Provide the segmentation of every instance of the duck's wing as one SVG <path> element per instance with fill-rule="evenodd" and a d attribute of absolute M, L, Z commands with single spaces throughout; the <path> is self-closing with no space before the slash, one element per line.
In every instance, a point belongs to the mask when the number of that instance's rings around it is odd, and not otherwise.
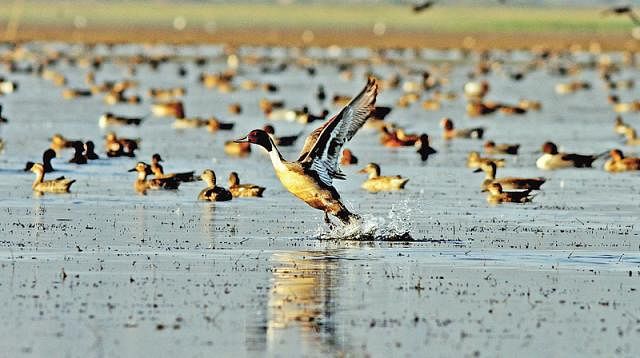
<path fill-rule="evenodd" d="M 375 78 L 370 77 L 364 89 L 346 106 L 335 116 L 323 125 L 312 132 L 305 142 L 305 146 L 298 161 L 305 167 L 315 171 L 322 182 L 330 186 L 333 178 L 345 179 L 338 166 L 338 160 L 344 143 L 351 139 L 362 126 L 373 111 L 378 91 L 378 85 Z"/>

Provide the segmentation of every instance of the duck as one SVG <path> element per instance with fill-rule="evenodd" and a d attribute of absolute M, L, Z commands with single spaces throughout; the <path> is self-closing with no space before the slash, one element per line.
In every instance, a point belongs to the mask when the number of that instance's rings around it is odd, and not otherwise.
<path fill-rule="evenodd" d="M 480 153 L 475 151 L 471 151 L 473 152 L 469 152 L 467 159 L 467 167 L 473 169 L 481 168 L 479 167 L 485 163 L 491 162 L 495 163 L 497 167 L 505 167 L 505 160 L 500 158 L 481 157 Z"/>
<path fill-rule="evenodd" d="M 56 158 L 57 154 L 54 150 L 49 148 L 43 152 L 42 159 L 42 163 L 44 171 L 44 173 L 48 173 L 53 172 L 56 170 L 52 167 L 51 160 L 55 158 Z M 28 161 L 25 166 L 24 171 L 29 171 L 35 163 Z"/>
<path fill-rule="evenodd" d="M 35 192 L 44 193 L 46 192 L 51 193 L 65 193 L 69 192 L 70 186 L 76 181 L 72 179 L 67 179 L 64 177 L 60 177 L 56 179 L 50 180 L 44 180 L 45 170 L 43 164 L 39 163 L 34 163 L 29 170 L 36 174 L 36 178 L 32 184 L 32 188 Z"/>
<path fill-rule="evenodd" d="M 135 157 L 135 152 L 138 148 L 140 140 L 138 139 L 118 138 L 115 132 L 109 132 L 105 137 L 105 144 L 106 152 L 108 157 L 120 157 L 124 156 L 129 157 Z"/>
<path fill-rule="evenodd" d="M 62 92 L 62 97 L 67 100 L 74 99 L 81 97 L 91 97 L 93 94 L 91 90 L 89 89 L 69 88 L 65 88 Z"/>
<path fill-rule="evenodd" d="M 227 155 L 235 157 L 243 157 L 248 156 L 251 152 L 251 148 L 250 143 L 246 142 L 239 142 L 231 140 L 227 140 L 224 145 L 224 151 Z"/>
<path fill-rule="evenodd" d="M 186 89 L 183 87 L 175 87 L 171 88 L 150 88 L 148 91 L 148 96 L 153 99 L 157 101 L 170 101 L 176 98 L 183 97 L 186 93 Z"/>
<path fill-rule="evenodd" d="M 300 136 L 301 134 L 294 135 L 288 136 L 275 136 L 275 128 L 271 125 L 265 125 L 263 128 L 264 131 L 270 135 L 275 144 L 281 147 L 286 146 L 290 146 L 294 145 L 297 140 Z"/>
<path fill-rule="evenodd" d="M 618 134 L 624 135 L 626 134 L 628 130 L 632 128 L 629 124 L 623 121 L 622 117 L 619 115 L 615 117 L 614 126 L 614 132 Z"/>
<path fill-rule="evenodd" d="M 518 144 L 497 144 L 493 141 L 486 141 L 483 146 L 484 152 L 487 154 L 502 154 L 517 155 L 520 145 Z"/>
<path fill-rule="evenodd" d="M 360 216 L 349 211 L 342 202 L 339 194 L 333 185 L 333 179 L 345 179 L 345 175 L 338 166 L 338 160 L 342 146 L 355 135 L 373 111 L 378 91 L 378 85 L 376 78 L 370 77 L 362 91 L 355 97 L 336 115 L 314 130 L 306 139 L 299 157 L 296 161 L 288 161 L 284 159 L 271 137 L 262 129 L 253 130 L 245 137 L 236 141 L 259 145 L 268 152 L 277 177 L 288 191 L 311 207 L 323 211 L 325 223 L 332 225 L 328 215 L 330 214 L 338 218 L 342 224 L 348 225 L 360 222 Z"/>
<path fill-rule="evenodd" d="M 84 143 L 80 141 L 76 141 L 71 145 L 74 149 L 74 155 L 69 161 L 69 163 L 79 164 L 80 165 L 87 164 L 87 159 L 85 155 L 84 154 Z"/>
<path fill-rule="evenodd" d="M 238 115 L 242 113 L 242 106 L 238 103 L 232 103 L 227 107 L 230 114 Z"/>
<path fill-rule="evenodd" d="M 507 202 L 518 203 L 523 203 L 531 201 L 532 197 L 530 196 L 531 190 L 529 189 L 524 190 L 520 191 L 503 191 L 502 185 L 499 183 L 491 183 L 488 187 L 488 192 L 487 201 L 491 204 L 498 204 Z"/>
<path fill-rule="evenodd" d="M 466 98 L 472 100 L 481 100 L 486 96 L 490 89 L 489 83 L 486 81 L 481 81 L 479 82 L 469 82 L 464 85 L 463 90 Z"/>
<path fill-rule="evenodd" d="M 110 112 L 105 112 L 99 119 L 99 124 L 100 128 L 105 128 L 109 126 L 116 126 L 131 125 L 138 126 L 141 124 L 145 117 L 131 117 L 117 116 Z"/>
<path fill-rule="evenodd" d="M 468 102 L 466 108 L 466 112 L 469 117 L 476 117 L 488 115 L 493 113 L 501 109 L 503 105 L 493 102 L 484 102 L 477 100 L 472 101 Z"/>
<path fill-rule="evenodd" d="M 229 190 L 233 197 L 262 197 L 262 195 L 266 188 L 256 185 L 252 184 L 240 184 L 239 175 L 235 172 L 231 172 L 228 179 L 229 185 Z"/>
<path fill-rule="evenodd" d="M 569 153 L 559 153 L 556 145 L 552 142 L 545 142 L 542 147 L 543 155 L 536 161 L 536 165 L 539 169 L 550 170 L 573 167 L 580 168 L 590 168 L 595 160 L 604 155 L 608 152 L 596 155 L 585 155 Z"/>
<path fill-rule="evenodd" d="M 429 156 L 437 153 L 437 150 L 436 150 L 430 146 L 429 140 L 429 136 L 425 133 L 421 134 L 419 139 L 415 144 L 417 148 L 418 148 L 416 152 L 420 155 L 421 159 L 423 162 L 427 161 Z"/>
<path fill-rule="evenodd" d="M 480 167 L 473 172 L 479 172 L 484 171 L 486 175 L 481 187 L 483 191 L 488 189 L 488 186 L 492 183 L 497 183 L 501 184 L 502 188 L 507 190 L 524 189 L 539 190 L 542 185 L 546 182 L 546 179 L 541 177 L 535 178 L 528 178 L 508 177 L 496 178 L 497 166 L 494 162 L 489 161 L 480 165 Z"/>
<path fill-rule="evenodd" d="M 51 149 L 58 151 L 68 148 L 72 148 L 74 142 L 78 141 L 76 140 L 70 140 L 58 133 L 57 133 L 52 136 L 50 140 L 51 142 Z"/>
<path fill-rule="evenodd" d="M 368 165 L 359 171 L 359 173 L 365 173 L 369 175 L 367 180 L 361 185 L 362 188 L 370 192 L 375 193 L 382 191 L 392 191 L 404 189 L 409 179 L 407 178 L 403 178 L 399 175 L 393 176 L 380 176 L 380 168 L 378 164 L 374 163 L 369 163 Z"/>
<path fill-rule="evenodd" d="M 194 175 L 194 171 L 177 173 L 171 173 L 165 174 L 162 165 L 159 163 L 164 161 L 159 154 L 155 153 L 152 157 L 151 162 L 151 170 L 155 178 L 174 178 L 181 182 L 191 182 L 196 180 Z"/>
<path fill-rule="evenodd" d="M 160 189 L 173 190 L 178 189 L 180 183 L 177 179 L 172 177 L 168 178 L 155 178 L 147 180 L 148 175 L 152 174 L 151 167 L 147 164 L 143 162 L 138 162 L 134 168 L 128 170 L 128 172 L 137 172 L 138 176 L 134 184 L 134 189 L 138 192 L 145 195 L 147 190 L 156 190 Z"/>
<path fill-rule="evenodd" d="M 89 160 L 96 160 L 100 159 L 98 155 L 98 154 L 95 153 L 95 145 L 92 141 L 88 141 L 84 143 L 84 153 L 85 157 Z"/>
<path fill-rule="evenodd" d="M 393 147 L 414 146 L 419 139 L 419 136 L 414 134 L 408 134 L 401 128 L 397 128 L 394 126 L 386 126 L 382 128 L 381 143 L 382 144 L 387 147 Z"/>
<path fill-rule="evenodd" d="M 0 105 L 0 124 L 7 123 L 8 123 L 8 119 L 5 117 L 3 117 L 2 113 L 3 107 L 1 103 Z"/>
<path fill-rule="evenodd" d="M 205 201 L 230 201 L 233 197 L 232 193 L 228 190 L 222 187 L 216 186 L 216 176 L 213 170 L 209 169 L 205 169 L 201 175 L 199 176 L 200 180 L 205 181 L 207 187 L 200 192 L 198 196 L 198 200 Z"/>
<path fill-rule="evenodd" d="M 172 101 L 170 102 L 160 102 L 152 104 L 151 108 L 151 112 L 154 116 L 161 117 L 168 117 L 183 118 L 185 117 L 184 112 L 184 104 L 180 101 Z"/>
<path fill-rule="evenodd" d="M 353 165 L 358 163 L 358 158 L 354 155 L 353 155 L 352 151 L 348 149 L 344 149 L 342 153 L 342 158 L 341 156 L 340 164 L 344 166 L 349 165 Z"/>
<path fill-rule="evenodd" d="M 453 122 L 450 118 L 443 118 L 440 123 L 443 128 L 443 138 L 446 140 L 450 140 L 456 138 L 465 138 L 482 139 L 485 129 L 482 127 L 471 128 L 461 129 L 455 129 Z"/>
<path fill-rule="evenodd" d="M 629 128 L 625 131 L 626 143 L 624 143 L 628 146 L 635 146 L 640 145 L 640 138 L 638 138 L 636 131 L 634 128 Z"/>
<path fill-rule="evenodd" d="M 625 157 L 622 151 L 618 149 L 612 149 L 609 154 L 611 158 L 605 162 L 604 167 L 605 171 L 614 173 L 617 172 L 633 171 L 640 170 L 640 158 L 636 157 Z"/>

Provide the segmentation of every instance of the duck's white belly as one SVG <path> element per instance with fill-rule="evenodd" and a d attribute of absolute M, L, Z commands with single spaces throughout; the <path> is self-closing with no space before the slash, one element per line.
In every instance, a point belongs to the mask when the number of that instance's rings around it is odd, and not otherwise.
<path fill-rule="evenodd" d="M 564 168 L 572 166 L 572 162 L 568 161 L 562 159 L 560 155 L 554 155 L 546 153 L 541 156 L 536 162 L 536 166 L 540 169 L 547 170 L 551 170 L 560 168 Z"/>

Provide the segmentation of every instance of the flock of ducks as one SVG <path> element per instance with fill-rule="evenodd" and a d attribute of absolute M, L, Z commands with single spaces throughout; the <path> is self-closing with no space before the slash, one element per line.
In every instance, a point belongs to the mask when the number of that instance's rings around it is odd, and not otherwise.
<path fill-rule="evenodd" d="M 310 206 L 324 212 L 326 222 L 331 223 L 330 214 L 346 225 L 360 218 L 345 206 L 332 181 L 346 178 L 340 167 L 359 164 L 358 156 L 344 145 L 363 127 L 380 132 L 380 146 L 391 148 L 411 147 L 423 163 L 439 152 L 431 145 L 428 133 L 412 133 L 385 118 L 395 107 L 376 106 L 377 93 L 385 89 L 403 89 L 395 105 L 402 108 L 423 100 L 422 107 L 426 112 L 440 109 L 443 103 L 464 96 L 468 118 L 488 118 L 497 112 L 505 116 L 520 116 L 541 110 L 542 103 L 525 98 L 514 104 L 487 100 L 492 88 L 485 75 L 500 71 L 516 83 L 534 71 L 544 69 L 555 75 L 572 79 L 555 85 L 558 96 L 565 96 L 592 88 L 594 84 L 574 78 L 584 69 L 596 69 L 608 93 L 607 100 L 615 114 L 614 132 L 623 138 L 625 147 L 640 145 L 635 129 L 620 116 L 627 112 L 640 112 L 640 102 L 621 102 L 618 92 L 634 87 L 633 79 L 619 79 L 622 67 L 635 65 L 635 54 L 626 52 L 622 63 L 617 63 L 605 55 L 593 55 L 590 63 L 571 62 L 569 54 L 541 48 L 532 50 L 533 58 L 520 66 L 507 69 L 504 63 L 493 58 L 490 51 L 478 52 L 478 59 L 460 93 L 444 90 L 448 82 L 446 66 L 420 71 L 418 81 L 402 79 L 412 73 L 400 70 L 387 78 L 376 79 L 370 73 L 363 89 L 355 96 L 340 94 L 328 95 L 324 85 L 314 89 L 319 104 L 329 101 L 344 108 L 330 118 L 328 109 L 315 114 L 307 107 L 287 108 L 284 101 L 262 98 L 257 104 L 268 124 L 251 131 L 244 138 L 225 141 L 224 152 L 233 158 L 250 155 L 252 145 L 261 147 L 268 155 L 276 175 L 287 190 Z M 107 59 L 100 56 L 75 57 L 63 52 L 49 53 L 36 64 L 25 65 L 20 62 L 27 50 L 16 43 L 14 50 L 5 52 L 1 60 L 9 73 L 34 73 L 62 88 L 62 97 L 68 99 L 102 95 L 105 103 L 139 106 L 146 101 L 130 91 L 140 85 L 133 79 L 98 82 L 95 75 Z M 486 137 L 488 131 L 484 126 L 456 127 L 452 118 L 446 117 L 440 120 L 442 140 L 449 145 L 460 140 L 482 140 L 482 154 L 476 150 L 468 154 L 467 167 L 486 174 L 480 185 L 490 203 L 528 203 L 548 179 L 541 177 L 500 177 L 497 170 L 506 166 L 505 156 L 517 156 L 522 149 L 519 143 L 499 143 Z M 235 123 L 210 116 L 204 118 L 187 116 L 182 98 L 188 93 L 184 87 L 149 88 L 146 95 L 152 100 L 147 116 L 129 117 L 107 111 L 98 118 L 98 126 L 110 130 L 104 138 L 104 152 L 107 158 L 135 158 L 142 139 L 119 137 L 112 128 L 140 126 L 150 116 L 173 118 L 173 128 L 203 128 L 211 132 L 233 130 Z M 154 154 L 149 163 L 139 162 L 128 171 L 138 173 L 133 185 L 136 191 L 144 194 L 152 190 L 174 190 L 184 183 L 203 181 L 206 187 L 198 194 L 198 200 L 225 201 L 240 197 L 261 197 L 266 188 L 252 184 L 241 184 L 237 172 L 230 172 L 227 189 L 220 185 L 213 170 L 166 173 L 159 154 Z M 47 180 L 44 175 L 54 172 L 51 161 L 64 150 L 73 150 L 73 156 L 68 162 L 83 165 L 100 158 L 92 140 L 69 139 L 60 134 L 53 134 L 50 147 L 43 153 L 41 163 L 28 162 L 24 168 L 37 176 L 31 187 L 38 193 L 67 193 L 75 181 L 62 177 Z M 239 79 L 239 62 L 258 65 L 263 73 L 285 72 L 290 64 L 272 65 L 257 58 L 240 54 L 232 48 L 226 48 L 228 69 L 217 73 L 203 73 L 198 77 L 201 85 L 225 94 L 240 90 L 278 93 L 280 86 L 275 83 Z M 626 156 L 616 148 L 593 154 L 563 153 L 554 142 L 544 142 L 535 166 L 542 170 L 556 170 L 564 168 L 590 168 L 599 158 L 606 158 L 603 169 L 612 173 L 640 170 L 640 158 Z M 403 190 L 410 180 L 399 175 L 383 176 L 379 165 L 371 161 L 358 172 L 368 175 L 360 187 L 371 193 Z M 72 64 L 83 63 L 87 71 L 85 79 L 86 88 L 68 88 L 66 77 L 53 66 L 62 60 Z M 119 59 L 133 77 L 138 66 L 145 64 L 153 69 L 166 62 L 172 61 L 172 57 L 136 55 Z M 280 137 L 271 123 L 278 120 L 297 122 L 306 126 L 319 122 L 305 139 L 301 133 Z M 290 161 L 283 157 L 279 148 L 297 145 L 304 138 L 299 157 Z M 346 80 L 353 80 L 354 64 L 337 62 L 339 76 Z M 17 91 L 18 84 L 3 77 L 0 85 L 4 95 Z M 313 76 L 316 70 L 312 61 L 302 58 L 295 62 Z M 227 107 L 229 115 L 238 115 L 244 110 L 238 102 Z M 384 62 L 384 52 L 379 51 L 371 63 Z M 0 126 L 10 121 L 3 116 L 0 104 Z M 181 64 L 178 75 L 185 76 L 188 70 Z M 208 58 L 195 58 L 196 63 L 206 63 Z"/>

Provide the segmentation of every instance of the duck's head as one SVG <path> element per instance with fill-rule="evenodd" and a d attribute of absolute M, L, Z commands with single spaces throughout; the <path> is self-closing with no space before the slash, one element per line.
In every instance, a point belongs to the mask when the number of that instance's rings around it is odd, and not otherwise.
<path fill-rule="evenodd" d="M 622 125 L 623 121 L 621 116 L 619 114 L 617 117 L 616 115 L 615 121 L 615 125 Z"/>
<path fill-rule="evenodd" d="M 494 177 L 497 169 L 497 164 L 493 161 L 484 161 L 480 164 L 479 168 L 475 169 L 474 172 L 480 172 L 482 171 L 486 173 L 493 173 Z"/>
<path fill-rule="evenodd" d="M 502 193 L 503 191 L 503 189 L 500 183 L 494 183 L 491 183 L 487 188 L 491 195 L 498 195 Z"/>
<path fill-rule="evenodd" d="M 624 156 L 622 151 L 618 149 L 612 149 L 609 154 L 611 158 L 615 161 L 618 161 L 624 159 Z"/>
<path fill-rule="evenodd" d="M 371 176 L 379 176 L 380 174 L 380 168 L 378 164 L 374 163 L 369 163 L 369 164 L 359 171 L 357 172 L 360 173 L 366 173 L 370 175 Z"/>
<path fill-rule="evenodd" d="M 229 183 L 229 186 L 233 186 L 241 184 L 240 183 L 239 177 L 237 173 L 235 172 L 231 172 L 228 179 Z"/>
<path fill-rule="evenodd" d="M 216 176 L 214 171 L 210 169 L 205 169 L 202 173 L 198 178 L 200 180 L 204 181 L 210 186 L 215 186 L 216 184 Z"/>
<path fill-rule="evenodd" d="M 65 142 L 66 140 L 61 134 L 57 133 L 50 138 L 50 141 L 55 143 L 56 142 L 60 143 L 61 142 Z"/>
<path fill-rule="evenodd" d="M 138 162 L 134 168 L 128 170 L 128 172 L 132 172 L 145 173 L 148 175 L 153 174 L 149 165 L 143 162 Z"/>
<path fill-rule="evenodd" d="M 491 149 L 495 148 L 495 142 L 493 141 L 486 141 L 484 144 L 484 148 L 487 149 Z"/>
<path fill-rule="evenodd" d="M 558 154 L 558 149 L 556 145 L 552 142 L 545 142 L 542 147 L 542 152 L 546 154 L 550 154 L 553 155 Z"/>
<path fill-rule="evenodd" d="M 44 172 L 44 168 L 43 164 L 39 163 L 34 163 L 30 168 L 29 170 L 34 173 L 39 174 L 43 174 Z"/>
<path fill-rule="evenodd" d="M 424 133 L 420 135 L 419 140 L 419 141 L 422 146 L 428 146 L 429 144 L 429 138 L 428 134 Z"/>
<path fill-rule="evenodd" d="M 164 162 L 163 161 L 163 160 L 159 154 L 158 153 L 154 153 L 156 154 L 153 154 L 152 159 L 152 163 Z"/>
<path fill-rule="evenodd" d="M 450 118 L 446 117 L 442 119 L 440 123 L 440 126 L 446 130 L 452 130 L 454 129 L 454 125 L 452 120 Z"/>
<path fill-rule="evenodd" d="M 242 143 L 246 142 L 259 145 L 266 149 L 270 153 L 273 148 L 272 143 L 268 133 L 261 129 L 251 130 L 248 135 L 242 138 L 233 141 L 237 143 Z"/>
<path fill-rule="evenodd" d="M 480 159 L 480 154 L 476 151 L 470 151 L 468 155 L 468 161 L 476 161 Z"/>
<path fill-rule="evenodd" d="M 105 137 L 105 140 L 110 142 L 112 141 L 116 141 L 117 139 L 115 132 L 110 131 L 112 132 L 108 132 Z"/>
<path fill-rule="evenodd" d="M 93 141 L 88 141 L 84 143 L 85 151 L 88 153 L 93 153 L 95 149 L 95 143 L 94 145 Z"/>
<path fill-rule="evenodd" d="M 265 125 L 263 128 L 263 130 L 267 133 L 272 135 L 275 134 L 275 130 L 273 126 L 271 125 Z"/>
<path fill-rule="evenodd" d="M 76 153 L 82 153 L 84 150 L 84 143 L 80 141 L 73 141 L 71 144 L 72 148 L 74 149 Z"/>

